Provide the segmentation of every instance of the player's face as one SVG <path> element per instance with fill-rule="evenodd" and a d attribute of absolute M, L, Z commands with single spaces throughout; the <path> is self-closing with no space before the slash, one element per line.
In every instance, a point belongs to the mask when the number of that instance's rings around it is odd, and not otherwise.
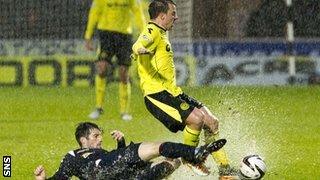
<path fill-rule="evenodd" d="M 91 131 L 90 129 L 90 133 L 88 137 L 84 139 L 83 147 L 88 148 L 101 148 L 102 140 L 102 132 L 100 130 L 96 129 L 92 129 Z"/>
<path fill-rule="evenodd" d="M 176 6 L 173 4 L 169 3 L 169 9 L 167 13 L 165 15 L 164 21 L 164 25 L 167 30 L 171 30 L 174 24 L 174 23 L 178 18 L 176 10 Z"/>

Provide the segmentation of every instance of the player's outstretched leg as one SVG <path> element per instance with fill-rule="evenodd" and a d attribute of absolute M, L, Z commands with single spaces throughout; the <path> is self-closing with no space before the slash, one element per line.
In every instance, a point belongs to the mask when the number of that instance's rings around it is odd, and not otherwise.
<path fill-rule="evenodd" d="M 181 158 L 189 164 L 195 165 L 200 164 L 202 164 L 206 159 L 209 154 L 220 149 L 225 145 L 226 141 L 225 139 L 221 139 L 214 142 L 212 142 L 203 146 L 197 147 L 192 146 L 180 143 L 168 142 L 161 143 L 157 142 L 147 142 L 141 143 L 138 150 L 138 154 L 142 161 L 149 161 L 154 158 L 161 156 L 159 155 L 172 159 Z"/>
<path fill-rule="evenodd" d="M 186 161 L 193 164 L 198 164 L 204 162 L 208 156 L 210 154 L 222 148 L 226 143 L 226 139 L 220 139 L 218 140 L 210 143 L 196 148 L 196 147 L 191 146 L 180 143 L 176 143 L 168 142 L 162 143 L 159 147 L 159 154 L 165 157 L 170 158 L 177 158 L 181 157 L 182 158 Z"/>
<path fill-rule="evenodd" d="M 211 173 L 210 172 L 206 166 L 205 167 L 204 162 L 207 158 L 212 152 L 215 152 L 222 148 L 226 143 L 226 141 L 225 139 L 222 139 L 215 141 L 205 145 L 198 148 L 196 148 L 196 152 L 195 155 L 196 161 L 188 161 L 187 159 L 187 163 L 184 164 L 189 167 L 195 174 L 202 176 L 207 176 Z"/>
<path fill-rule="evenodd" d="M 196 157 L 196 162 L 193 163 L 200 163 L 205 161 L 209 154 L 211 154 L 213 152 L 217 151 L 223 147 L 226 143 L 227 142 L 226 139 L 219 139 L 219 140 L 212 142 L 203 146 L 201 146 L 198 148 L 196 148 L 195 159 Z"/>

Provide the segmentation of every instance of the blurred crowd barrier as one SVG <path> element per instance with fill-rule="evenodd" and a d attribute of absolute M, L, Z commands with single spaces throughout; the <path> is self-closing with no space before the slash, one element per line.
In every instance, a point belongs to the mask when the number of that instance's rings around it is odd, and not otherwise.
<path fill-rule="evenodd" d="M 320 42 L 295 42 L 293 45 L 293 52 L 295 56 L 295 77 L 293 80 L 290 76 L 288 66 L 289 68 L 287 55 L 289 50 L 286 42 L 277 41 L 265 42 L 261 41 L 257 42 L 199 42 L 193 43 L 193 54 L 196 60 L 196 80 L 197 84 L 219 84 L 242 85 L 275 85 L 298 84 L 308 84 L 310 75 L 316 73 L 320 70 Z"/>

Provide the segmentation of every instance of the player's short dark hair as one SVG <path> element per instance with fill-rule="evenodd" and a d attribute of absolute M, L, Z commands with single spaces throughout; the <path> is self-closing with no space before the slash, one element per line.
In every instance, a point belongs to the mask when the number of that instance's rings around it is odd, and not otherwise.
<path fill-rule="evenodd" d="M 150 19 L 154 19 L 161 13 L 167 13 L 167 12 L 169 9 L 169 4 L 171 4 L 176 5 L 174 1 L 172 0 L 153 0 L 149 5 L 148 11 L 149 13 Z"/>
<path fill-rule="evenodd" d="M 97 129 L 101 131 L 103 130 L 97 125 L 97 124 L 89 122 L 81 122 L 83 123 L 79 123 L 77 127 L 76 126 L 75 137 L 79 145 L 82 146 L 81 141 L 80 143 L 80 138 L 83 137 L 88 138 L 89 134 L 90 136 L 90 131 L 93 129 Z"/>

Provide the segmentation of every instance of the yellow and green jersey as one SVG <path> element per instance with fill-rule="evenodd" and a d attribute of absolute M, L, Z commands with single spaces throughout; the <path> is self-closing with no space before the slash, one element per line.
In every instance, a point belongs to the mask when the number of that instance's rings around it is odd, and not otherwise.
<path fill-rule="evenodd" d="M 145 96 L 151 94 L 166 90 L 174 96 L 176 96 L 182 93 L 182 91 L 176 84 L 176 78 L 174 62 L 173 57 L 173 51 L 170 43 L 168 38 L 167 31 L 153 22 L 149 22 L 147 26 L 140 35 L 138 39 L 133 46 L 133 50 L 136 59 L 138 63 L 138 71 L 140 78 L 140 85 L 142 89 Z M 137 55 L 138 54 L 137 50 L 142 47 L 146 48 L 151 54 Z"/>
<path fill-rule="evenodd" d="M 139 28 L 141 33 L 142 29 L 143 30 L 145 22 L 144 16 L 142 11 L 142 7 L 139 0 L 93 0 L 89 13 L 87 26 L 85 34 L 85 39 L 91 39 L 95 28 L 102 30 L 118 32 L 118 33 L 131 34 L 132 32 L 132 15 L 134 15 L 135 23 Z"/>

